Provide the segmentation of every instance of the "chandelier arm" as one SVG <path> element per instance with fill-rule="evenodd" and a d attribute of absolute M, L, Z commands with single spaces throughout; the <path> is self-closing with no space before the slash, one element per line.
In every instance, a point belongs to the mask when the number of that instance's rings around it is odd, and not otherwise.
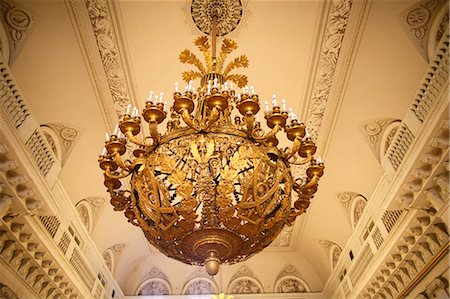
<path fill-rule="evenodd" d="M 313 175 L 315 176 L 311 177 L 309 181 L 308 181 L 303 185 L 299 187 L 297 192 L 307 197 L 312 197 L 312 195 L 316 192 L 319 180 L 319 178 L 317 175 Z"/>
<path fill-rule="evenodd" d="M 186 108 L 181 108 L 179 111 L 179 113 L 181 116 L 186 125 L 187 125 L 194 130 L 198 132 L 199 130 L 199 129 L 194 123 L 192 120 L 188 111 Z"/>
<path fill-rule="evenodd" d="M 292 218 L 294 219 L 299 216 L 305 212 L 307 208 L 303 208 L 302 206 L 302 208 L 295 212 L 290 211 L 292 212 L 288 215 L 290 216 L 289 218 L 293 217 Z"/>
<path fill-rule="evenodd" d="M 206 130 L 210 128 L 212 124 L 214 124 L 219 118 L 221 109 L 220 106 L 214 106 L 211 111 L 211 113 L 208 120 L 205 125 L 203 129 Z"/>
<path fill-rule="evenodd" d="M 131 168 L 130 166 L 125 164 L 125 163 L 122 159 L 119 153 L 115 153 L 112 157 L 114 162 L 121 168 L 124 170 L 129 171 L 131 170 Z"/>
<path fill-rule="evenodd" d="M 155 121 L 150 121 L 149 124 L 149 129 L 150 135 L 153 141 L 153 145 L 158 144 L 159 144 L 161 137 L 160 133 L 158 132 L 157 127 L 158 123 Z"/>
<path fill-rule="evenodd" d="M 272 129 L 263 136 L 261 137 L 255 136 L 253 133 L 251 137 L 256 141 L 263 141 L 269 138 L 273 137 L 281 130 L 281 126 L 277 124 L 272 128 Z"/>
<path fill-rule="evenodd" d="M 127 138 L 133 143 L 139 146 L 143 146 L 143 147 L 147 148 L 152 146 L 152 144 L 148 144 L 144 142 L 143 142 L 137 138 L 130 132 L 128 131 L 126 134 Z"/>
<path fill-rule="evenodd" d="M 285 159 L 287 160 L 294 156 L 298 151 L 300 149 L 301 143 L 301 139 L 298 137 L 297 136 L 294 140 L 292 147 L 287 155 Z"/>
<path fill-rule="evenodd" d="M 252 135 L 254 130 L 254 126 L 255 118 L 253 113 L 252 112 L 248 112 L 244 115 L 244 119 L 246 126 L 247 132 L 249 137 L 253 137 Z"/>
<path fill-rule="evenodd" d="M 304 165 L 308 163 L 312 160 L 313 157 L 314 156 L 309 153 L 308 153 L 306 158 L 299 162 L 293 162 L 295 161 L 289 162 L 291 165 Z"/>
<path fill-rule="evenodd" d="M 130 175 L 133 172 L 127 172 L 126 170 L 122 170 L 121 174 L 117 175 L 110 171 L 112 170 L 106 168 L 105 173 L 109 178 L 116 179 L 122 179 Z"/>

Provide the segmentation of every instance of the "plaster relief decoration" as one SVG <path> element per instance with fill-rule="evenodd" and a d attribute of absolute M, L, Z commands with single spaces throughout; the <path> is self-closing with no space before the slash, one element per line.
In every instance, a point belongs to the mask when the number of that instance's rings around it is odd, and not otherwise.
<path fill-rule="evenodd" d="M 153 266 L 150 271 L 143 277 L 143 282 L 137 287 L 136 295 L 167 295 L 171 294 L 171 286 L 167 277 L 165 273 L 164 273 L 159 269 Z"/>
<path fill-rule="evenodd" d="M 155 278 L 156 279 L 151 279 L 145 282 L 143 286 L 142 286 L 137 294 L 138 295 L 168 295 L 170 294 L 169 287 L 168 283 L 165 281 Z"/>
<path fill-rule="evenodd" d="M 89 197 L 81 200 L 75 205 L 80 216 L 88 231 L 88 232 L 92 233 L 92 232 L 96 225 L 105 207 L 105 199 L 101 197 Z"/>
<path fill-rule="evenodd" d="M 413 5 L 403 12 L 402 19 L 402 24 L 412 41 L 424 58 L 428 61 L 430 56 L 434 56 L 434 51 L 435 47 L 439 42 L 440 40 L 436 42 L 436 35 L 440 26 L 433 26 L 433 23 L 439 14 L 440 18 L 438 18 L 439 23 L 445 22 L 445 12 L 444 15 L 439 13 L 441 9 L 447 10 L 447 20 L 448 18 L 448 1 L 444 0 L 422 0 Z M 429 40 L 430 38 L 434 48 L 429 50 Z M 434 33 L 431 32 L 433 27 L 437 28 L 433 30 Z"/>
<path fill-rule="evenodd" d="M 86 202 L 82 201 L 76 204 L 76 208 L 82 222 L 89 233 L 92 233 L 93 226 L 92 221 L 93 223 L 93 218 L 91 208 Z"/>
<path fill-rule="evenodd" d="M 415 297 L 415 299 L 425 299 L 436 298 L 440 299 L 449 298 L 450 294 L 449 289 L 448 272 L 448 268 L 447 271 L 441 275 L 434 278 L 425 289 L 425 290 Z M 448 277 L 444 277 L 444 276 L 444 275 Z"/>
<path fill-rule="evenodd" d="M 209 15 L 211 15 L 211 9 L 214 7 L 219 7 L 218 34 L 217 32 L 218 37 L 222 37 L 234 35 L 235 36 L 246 25 L 250 14 L 248 8 L 248 1 L 242 0 L 227 0 L 223 1 L 215 0 L 211 1 L 191 0 L 186 0 L 186 4 L 183 10 L 186 15 L 186 22 L 194 35 L 203 34 L 210 34 L 211 23 Z"/>
<path fill-rule="evenodd" d="M 297 270 L 293 265 L 287 265 L 280 273 L 277 278 L 274 287 L 274 291 L 277 293 L 299 293 L 310 292 L 310 289 L 307 283 L 301 278 L 300 274 Z"/>
<path fill-rule="evenodd" d="M 31 13 L 21 6 L 15 2 L 10 0 L 0 0 L 0 5 L 1 21 L 4 28 L 8 36 L 8 46 L 9 58 L 6 60 L 11 64 L 17 56 L 19 51 L 22 46 L 28 32 L 31 28 L 33 24 L 33 19 Z"/>
<path fill-rule="evenodd" d="M 336 266 L 340 256 L 341 256 L 342 250 L 340 246 L 333 242 L 328 240 L 320 240 L 319 243 L 321 247 L 325 249 L 328 256 L 329 263 L 331 271 L 332 270 L 336 267 Z"/>
<path fill-rule="evenodd" d="M 4 145 L 0 143 L 0 216 L 9 218 L 15 217 L 19 215 L 33 214 L 38 211 L 43 212 L 44 205 L 40 199 L 36 197 L 36 192 L 28 177 L 19 172 L 19 165 L 15 159 L 10 158 L 9 149 Z"/>
<path fill-rule="evenodd" d="M 18 296 L 7 286 L 1 283 L 0 284 L 0 298 L 5 299 L 18 299 Z"/>
<path fill-rule="evenodd" d="M 419 206 L 424 209 L 437 211 L 447 204 L 449 199 L 449 187 L 448 183 L 449 177 L 449 167 L 448 154 L 449 140 L 448 119 L 445 119 L 440 123 L 439 130 L 436 135 L 430 138 L 428 145 L 425 149 L 419 163 L 417 163 L 410 173 L 407 180 L 400 190 L 402 191 L 398 196 L 397 200 L 402 206 L 407 208 Z M 420 196 L 423 191 L 424 196 Z"/>
<path fill-rule="evenodd" d="M 65 163 L 69 156 L 75 145 L 78 141 L 80 137 L 80 130 L 69 124 L 65 123 L 48 123 L 41 125 L 41 127 L 47 140 L 51 146 L 55 154 L 62 165 Z"/>
<path fill-rule="evenodd" d="M 345 211 L 347 218 L 350 223 L 352 228 L 355 228 L 359 220 L 366 205 L 367 199 L 362 195 L 358 193 L 354 192 L 341 192 L 337 194 L 337 198 L 341 204 Z"/>
<path fill-rule="evenodd" d="M 316 140 L 318 135 L 326 108 L 328 99 L 334 76 L 348 21 L 352 4 L 351 0 L 342 0 L 337 2 L 329 14 L 325 36 L 323 44 L 320 53 L 316 76 L 314 77 L 313 89 L 307 115 L 306 125 L 310 130 L 311 136 Z"/>
<path fill-rule="evenodd" d="M 115 266 L 114 261 L 114 256 L 113 252 L 109 247 L 102 255 L 103 258 L 108 269 L 112 274 Z"/>
<path fill-rule="evenodd" d="M 130 101 L 129 99 L 131 98 L 124 72 L 125 68 L 119 52 L 117 37 L 114 30 L 108 5 L 106 0 L 85 0 L 86 6 L 97 43 L 98 49 L 114 104 L 116 112 L 119 117 L 122 115 Z"/>
<path fill-rule="evenodd" d="M 379 118 L 366 121 L 361 125 L 361 129 L 364 136 L 370 148 L 376 157 L 379 162 L 385 154 L 394 136 L 397 131 L 401 121 L 397 119 L 391 118 Z"/>
<path fill-rule="evenodd" d="M 290 244 L 294 229 L 294 228 L 293 224 L 292 226 L 285 226 L 281 232 L 271 244 L 270 246 L 275 247 L 288 247 Z"/>
<path fill-rule="evenodd" d="M 104 259 L 105 263 L 112 274 L 114 274 L 115 268 L 116 270 L 116 266 L 119 262 L 122 256 L 126 247 L 126 245 L 122 243 L 117 243 L 107 248 L 102 255 Z"/>
<path fill-rule="evenodd" d="M 263 289 L 262 285 L 256 277 L 255 275 L 248 267 L 244 265 L 234 274 L 230 281 L 228 288 L 228 293 L 235 294 L 248 294 L 263 293 Z"/>
<path fill-rule="evenodd" d="M 214 280 L 204 277 L 199 277 L 193 279 L 187 283 L 183 289 L 183 294 L 186 295 L 197 295 L 208 294 L 217 293 L 217 287 L 213 281 Z"/>

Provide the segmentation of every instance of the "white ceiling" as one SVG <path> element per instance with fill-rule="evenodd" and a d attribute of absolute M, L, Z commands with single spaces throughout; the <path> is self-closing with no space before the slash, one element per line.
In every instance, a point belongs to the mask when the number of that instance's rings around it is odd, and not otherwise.
<path fill-rule="evenodd" d="M 369 1 L 368 15 L 363 16 L 361 28 L 349 27 L 345 37 L 342 53 L 348 56 L 347 63 L 338 64 L 334 86 L 330 95 L 322 126 L 327 129 L 319 134 L 319 150 L 326 163 L 326 173 L 320 183 L 320 187 L 306 215 L 302 215 L 296 224 L 291 246 L 286 248 L 269 248 L 245 263 L 255 272 L 265 288 L 269 289 L 281 269 L 288 264 L 294 265 L 315 292 L 322 290 L 330 272 L 326 250 L 320 247 L 319 240 L 329 240 L 343 247 L 350 236 L 352 229 L 336 196 L 338 192 L 347 191 L 357 192 L 369 199 L 382 173 L 381 168 L 366 142 L 360 128 L 361 122 L 380 117 L 402 118 L 425 69 L 426 62 L 415 48 L 400 25 L 400 14 L 415 1 Z M 20 0 L 21 4 L 33 13 L 35 24 L 12 69 L 33 112 L 41 123 L 56 122 L 69 123 L 81 130 L 82 135 L 64 167 L 60 177 L 64 187 L 75 204 L 83 198 L 97 196 L 108 198 L 96 159 L 103 145 L 104 132 L 110 130 L 110 124 L 104 121 L 105 113 L 111 114 L 113 103 L 106 111 L 98 99 L 109 92 L 97 82 L 69 13 L 69 5 L 62 1 L 50 1 Z M 247 20 L 234 37 L 240 47 L 234 55 L 245 54 L 250 58 L 250 68 L 244 71 L 262 98 L 269 98 L 274 93 L 286 99 L 302 119 L 306 117 L 317 71 L 317 59 L 324 40 L 323 26 L 326 22 L 330 1 L 249 1 Z M 198 34 L 187 21 L 184 1 L 123 1 L 112 1 L 122 58 L 128 68 L 124 70 L 130 82 L 131 101 L 140 105 L 151 90 L 171 92 L 175 81 L 181 81 L 181 72 L 191 68 L 178 62 L 178 55 L 185 48 L 193 49 L 192 41 Z M 147 270 L 154 266 L 163 270 L 179 290 L 193 269 L 163 256 L 148 245 L 139 229 L 127 223 L 121 212 L 115 212 L 107 203 L 91 236 L 101 253 L 115 243 L 124 243 L 127 247 L 117 266 L 115 276 L 126 294 L 133 294 Z M 241 265 L 223 266 L 216 280 L 224 284 Z M 351 15 L 353 24 L 357 23 L 358 16 Z M 356 1 L 355 8 L 364 1 Z"/>

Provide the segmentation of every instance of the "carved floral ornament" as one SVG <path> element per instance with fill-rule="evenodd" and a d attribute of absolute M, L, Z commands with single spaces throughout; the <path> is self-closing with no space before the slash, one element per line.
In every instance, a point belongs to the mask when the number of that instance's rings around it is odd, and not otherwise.
<path fill-rule="evenodd" d="M 379 118 L 366 121 L 361 125 L 361 129 L 364 136 L 369 146 L 379 162 L 385 154 L 392 140 L 400 125 L 401 121 L 397 119 L 391 118 Z"/>
<path fill-rule="evenodd" d="M 442 0 L 423 0 L 415 3 L 403 12 L 402 21 L 403 26 L 408 33 L 412 41 L 424 58 L 428 61 L 434 56 L 434 52 L 442 37 L 443 28 L 448 27 L 448 1 Z"/>
<path fill-rule="evenodd" d="M 23 7 L 11 0 L 2 0 L 0 3 L 1 23 L 0 27 L 2 27 L 0 30 L 7 34 L 5 37 L 2 33 L 2 38 L 0 39 L 2 54 L 9 54 L 4 56 L 10 65 L 14 60 L 27 36 L 27 33 L 33 25 L 33 19 L 31 13 Z"/>
<path fill-rule="evenodd" d="M 282 270 L 277 277 L 274 286 L 274 292 L 279 293 L 299 293 L 310 292 L 310 289 L 306 281 L 301 278 L 301 275 L 293 265 L 287 264 Z"/>

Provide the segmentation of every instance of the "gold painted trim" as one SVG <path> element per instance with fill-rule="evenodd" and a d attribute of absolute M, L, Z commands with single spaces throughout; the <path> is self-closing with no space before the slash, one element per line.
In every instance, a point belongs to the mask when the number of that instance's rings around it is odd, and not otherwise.
<path fill-rule="evenodd" d="M 401 299 L 406 298 L 406 297 L 409 293 L 424 277 L 444 256 L 448 253 L 450 245 L 448 242 L 434 258 L 427 263 L 427 264 L 415 277 L 402 291 L 403 292 L 399 293 L 396 299 Z"/>

